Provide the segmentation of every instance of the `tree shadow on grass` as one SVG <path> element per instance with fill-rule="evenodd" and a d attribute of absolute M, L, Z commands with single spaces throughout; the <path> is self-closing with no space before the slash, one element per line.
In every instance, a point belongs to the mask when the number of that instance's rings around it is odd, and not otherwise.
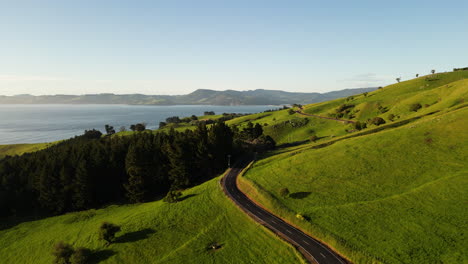
<path fill-rule="evenodd" d="M 302 199 L 307 197 L 312 193 L 310 192 L 298 192 L 294 193 L 291 193 L 289 196 L 294 199 Z"/>
<path fill-rule="evenodd" d="M 107 249 L 103 250 L 100 250 L 94 251 L 90 257 L 89 262 L 86 263 L 92 264 L 96 264 L 105 260 L 106 260 L 116 254 L 117 252 L 113 250 Z"/>
<path fill-rule="evenodd" d="M 117 237 L 115 243 L 121 243 L 134 242 L 148 238 L 151 234 L 155 233 L 155 230 L 154 230 L 150 228 L 148 228 L 138 231 L 126 233 L 124 235 Z"/>
<path fill-rule="evenodd" d="M 180 202 L 195 196 L 198 194 L 190 194 L 185 196 L 184 196 L 178 199 L 178 202 Z"/>

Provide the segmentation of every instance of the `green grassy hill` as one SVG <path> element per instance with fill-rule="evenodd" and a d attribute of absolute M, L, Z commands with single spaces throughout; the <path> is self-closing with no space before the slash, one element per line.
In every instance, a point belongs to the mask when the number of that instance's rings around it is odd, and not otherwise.
<path fill-rule="evenodd" d="M 468 159 L 467 113 L 468 70 L 425 76 L 385 87 L 370 93 L 304 106 L 305 113 L 364 122 L 375 117 L 382 117 L 387 123 L 379 126 L 369 124 L 365 130 L 357 131 L 348 123 L 290 113 L 286 110 L 254 114 L 229 120 L 228 124 L 243 127 L 249 122 L 263 124 L 265 132 L 281 144 L 308 140 L 313 135 L 318 136 L 318 141 L 291 147 L 278 149 L 261 157 L 239 182 L 243 190 L 267 208 L 323 241 L 356 263 L 468 263 L 464 234 L 466 218 Z M 137 205 L 111 206 L 100 210 L 81 212 L 18 224 L 0 231 L 0 263 L 50 263 L 52 259 L 51 250 L 54 243 L 60 240 L 95 250 L 95 262 L 104 263 L 252 263 L 295 263 L 303 261 L 295 250 L 249 219 L 225 197 L 215 179 L 185 192 L 186 199 L 174 205 L 159 201 Z M 107 247 L 97 240 L 97 229 L 104 220 L 123 226 L 117 243 Z M 0 146 L 0 156 L 19 154 L 45 148 L 46 144 Z M 287 198 L 279 196 L 279 188 L 288 187 L 291 193 Z M 206 250 L 211 243 L 220 243 L 222 248 L 215 251 Z M 194 129 L 188 122 L 177 125 L 177 130 Z M 416 111 L 409 110 L 411 104 L 420 104 L 421 108 Z M 299 213 L 307 219 L 301 220 L 295 216 Z M 134 132 L 125 132 L 117 135 L 126 135 Z"/>
<path fill-rule="evenodd" d="M 266 207 L 306 230 L 311 234 L 335 248 L 356 263 L 464 263 L 468 262 L 464 232 L 466 228 L 466 217 L 468 162 L 468 109 L 465 102 L 468 92 L 468 72 L 438 74 L 438 80 L 427 81 L 424 77 L 386 87 L 377 91 L 347 100 L 360 109 L 353 119 L 363 121 L 376 115 L 384 117 L 391 113 L 401 117 L 393 122 L 386 120 L 388 124 L 377 127 L 372 125 L 361 132 L 345 133 L 339 138 L 324 137 L 318 143 L 277 151 L 277 155 L 270 154 L 257 162 L 240 181 L 243 190 Z M 346 98 L 305 107 L 307 112 L 325 116 L 345 102 Z M 419 102 L 423 107 L 416 112 L 409 111 L 408 105 Z M 279 195 L 280 188 L 288 188 L 292 194 L 286 198 Z M 379 104 L 388 108 L 386 113 L 377 113 Z M 323 136 L 334 133 L 331 129 L 320 130 Z M 297 212 L 305 216 L 306 220 L 296 219 Z"/>
<path fill-rule="evenodd" d="M 390 114 L 394 115 L 393 121 L 399 121 L 437 111 L 444 111 L 466 105 L 468 96 L 468 71 L 458 71 L 425 76 L 388 86 L 365 95 L 363 94 L 305 106 L 303 112 L 326 117 L 336 116 L 338 108 L 343 105 L 349 106 L 349 113 L 337 118 L 348 120 L 364 122 L 375 117 L 381 117 L 388 123 L 392 122 L 389 118 Z M 351 125 L 331 120 L 305 116 L 298 114 L 288 114 L 288 109 L 269 113 L 261 113 L 231 120 L 227 123 L 243 126 L 249 121 L 254 123 L 267 124 L 264 130 L 280 144 L 306 140 L 315 134 L 322 142 L 334 137 L 348 135 L 353 129 Z M 420 103 L 422 108 L 416 112 L 409 111 L 410 104 Z M 371 129 L 375 125 L 369 125 Z"/>
<path fill-rule="evenodd" d="M 94 263 L 253 263 L 305 263 L 297 251 L 245 215 L 222 193 L 218 178 L 184 192 L 183 201 L 171 204 L 160 201 L 134 205 L 112 206 L 102 209 L 79 212 L 18 224 L 8 229 L 0 230 L 0 263 L 52 263 L 53 259 L 51 253 L 54 243 L 62 240 L 71 244 L 75 247 L 86 247 L 94 250 Z M 103 241 L 98 240 L 97 231 L 102 221 L 109 221 L 122 226 L 122 231 L 117 234 L 117 242 L 105 248 Z M 207 249 L 215 242 L 222 247 L 216 250 Z"/>
<path fill-rule="evenodd" d="M 54 143 L 38 143 L 34 144 L 20 144 L 4 145 L 0 145 L 0 159 L 8 155 L 8 156 L 21 155 L 28 152 L 32 152 L 40 150 L 45 148 L 49 146 Z"/>

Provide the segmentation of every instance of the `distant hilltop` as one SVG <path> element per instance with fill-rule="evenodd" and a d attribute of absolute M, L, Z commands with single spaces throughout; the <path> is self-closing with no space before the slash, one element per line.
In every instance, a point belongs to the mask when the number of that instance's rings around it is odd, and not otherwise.
<path fill-rule="evenodd" d="M 115 104 L 138 105 L 274 105 L 291 104 L 295 103 L 300 104 L 307 104 L 325 101 L 372 91 L 378 88 L 358 88 L 354 89 L 347 89 L 323 93 L 300 93 L 261 89 L 245 91 L 235 91 L 233 90 L 219 91 L 203 89 L 199 89 L 187 95 L 176 95 L 172 96 L 166 95 L 154 95 L 132 94 L 119 95 L 107 93 L 101 94 L 71 95 L 48 95 L 36 96 L 30 95 L 0 96 L 0 104 Z"/>

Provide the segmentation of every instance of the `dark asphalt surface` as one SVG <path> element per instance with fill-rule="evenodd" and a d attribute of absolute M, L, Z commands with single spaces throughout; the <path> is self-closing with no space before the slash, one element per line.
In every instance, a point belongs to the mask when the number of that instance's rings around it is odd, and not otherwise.
<path fill-rule="evenodd" d="M 240 162 L 226 174 L 222 181 L 222 186 L 225 193 L 229 197 L 243 210 L 256 221 L 265 226 L 292 244 L 312 263 L 327 264 L 343 264 L 348 263 L 330 249 L 320 243 L 316 240 L 290 225 L 279 218 L 258 206 L 239 190 L 236 183 L 237 176 L 248 163 L 247 161 L 245 162 Z"/>

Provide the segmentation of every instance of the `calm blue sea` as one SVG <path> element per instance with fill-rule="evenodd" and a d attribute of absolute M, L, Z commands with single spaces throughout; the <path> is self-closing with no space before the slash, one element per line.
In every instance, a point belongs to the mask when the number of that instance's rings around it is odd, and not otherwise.
<path fill-rule="evenodd" d="M 82 134 L 84 130 L 95 129 L 104 131 L 104 124 L 111 124 L 117 131 L 122 126 L 128 127 L 132 124 L 144 122 L 147 123 L 147 128 L 151 129 L 155 129 L 159 126 L 159 122 L 164 120 L 168 117 L 173 116 L 186 117 L 194 114 L 198 116 L 203 115 L 203 111 L 213 111 L 217 114 L 228 113 L 255 113 L 270 109 L 276 109 L 280 106 L 199 106 L 189 105 L 167 106 L 145 106 L 123 105 L 0 105 L 0 144 L 34 143 L 47 142 L 70 138 Z"/>

